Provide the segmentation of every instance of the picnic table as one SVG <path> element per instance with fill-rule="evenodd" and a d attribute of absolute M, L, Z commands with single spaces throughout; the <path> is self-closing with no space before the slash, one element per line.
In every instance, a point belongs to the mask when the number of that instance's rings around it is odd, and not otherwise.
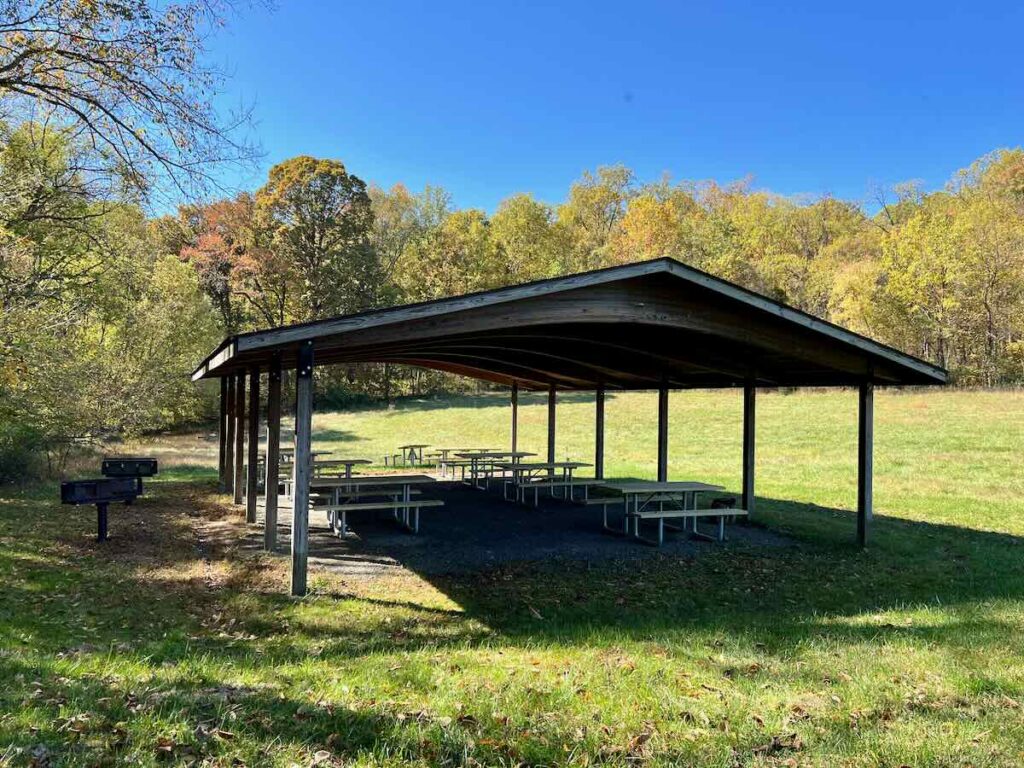
<path fill-rule="evenodd" d="M 327 470 L 343 467 L 344 471 L 344 477 L 348 478 L 352 477 L 352 467 L 358 465 L 365 465 L 372 464 L 372 461 L 367 459 L 328 459 L 326 460 L 314 460 L 314 464 L 313 468 L 314 476 L 321 476 L 325 475 Z"/>
<path fill-rule="evenodd" d="M 313 478 L 310 483 L 311 490 L 329 495 L 329 503 L 321 508 L 325 510 L 332 530 L 342 536 L 347 534 L 347 512 L 362 510 L 391 510 L 396 520 L 402 523 L 411 533 L 417 533 L 419 526 L 419 512 L 421 508 L 443 506 L 443 501 L 431 499 L 412 499 L 418 493 L 417 486 L 427 485 L 437 482 L 432 476 L 421 475 L 363 475 L 352 477 L 327 477 Z M 376 498 L 385 497 L 376 501 L 365 501 L 366 498 Z"/>
<path fill-rule="evenodd" d="M 279 451 L 280 462 L 285 463 L 293 463 L 294 455 L 294 448 L 281 448 Z M 330 451 L 318 450 L 320 451 L 311 451 L 310 454 L 314 461 L 319 456 L 325 456 L 330 455 L 334 452 Z"/>
<path fill-rule="evenodd" d="M 460 448 L 436 448 L 425 455 L 429 458 L 433 458 L 437 460 L 437 464 L 442 476 L 447 474 L 447 469 L 450 463 L 450 454 L 478 452 L 484 452 L 497 449 L 487 448 L 478 448 L 462 447 Z M 454 477 L 454 467 L 451 475 Z"/>
<path fill-rule="evenodd" d="M 470 477 L 469 484 L 479 489 L 485 489 L 479 483 L 480 477 L 486 475 L 487 469 L 481 467 L 481 463 L 493 464 L 502 459 L 511 459 L 511 463 L 517 463 L 523 458 L 535 456 L 535 453 L 522 451 L 469 451 L 455 454 L 460 458 L 468 460 L 470 468 Z"/>
<path fill-rule="evenodd" d="M 677 530 L 685 530 L 688 520 L 692 526 L 690 534 L 702 538 L 712 538 L 699 532 L 697 526 L 698 518 L 713 517 L 718 519 L 718 541 L 724 540 L 724 523 L 726 517 L 746 516 L 746 510 L 730 508 L 697 509 L 698 494 L 724 491 L 722 486 L 693 481 L 627 481 L 601 483 L 598 488 L 619 496 L 591 501 L 605 504 L 604 528 L 615 533 L 607 524 L 607 504 L 620 499 L 625 507 L 621 535 L 629 535 L 629 522 L 633 521 L 633 539 L 656 545 L 663 544 L 666 520 L 682 519 L 683 529 L 671 527 Z M 658 527 L 657 540 L 646 539 L 640 535 L 640 522 L 647 519 L 656 520 Z"/>
<path fill-rule="evenodd" d="M 399 446 L 399 450 L 402 451 L 402 460 L 403 464 L 423 464 L 423 449 L 430 446 L 428 444 L 407 444 L 409 445 Z"/>
<path fill-rule="evenodd" d="M 539 488 L 548 487 L 554 497 L 554 488 L 565 488 L 565 499 L 574 500 L 574 485 L 580 485 L 586 489 L 588 482 L 578 480 L 574 481 L 573 474 L 576 469 L 593 466 L 588 463 L 575 461 L 535 462 L 520 462 L 498 462 L 498 467 L 509 473 L 510 478 L 504 487 L 503 495 L 507 500 L 509 484 L 514 489 L 517 500 L 525 504 L 526 494 L 531 487 L 534 491 L 534 507 L 539 505 Z"/>

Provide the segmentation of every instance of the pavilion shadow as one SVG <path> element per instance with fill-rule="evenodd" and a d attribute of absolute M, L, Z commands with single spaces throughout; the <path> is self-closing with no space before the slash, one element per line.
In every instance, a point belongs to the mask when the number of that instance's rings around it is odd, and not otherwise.
<path fill-rule="evenodd" d="M 327 429 L 320 429 L 318 428 L 313 430 L 311 438 L 314 444 L 318 441 L 345 442 L 357 442 L 363 439 L 351 431 L 331 428 Z M 283 433 L 282 440 L 286 437 Z"/>
<path fill-rule="evenodd" d="M 450 597 L 474 620 L 507 637 L 577 642 L 609 631 L 639 638 L 675 629 L 763 635 L 775 644 L 788 646 L 823 633 L 856 642 L 886 633 L 914 635 L 940 643 L 962 643 L 973 634 L 992 633 L 1012 638 L 1015 629 L 972 615 L 937 627 L 894 627 L 863 619 L 892 609 L 939 604 L 955 611 L 983 601 L 1024 598 L 1024 537 L 941 524 L 876 516 L 870 548 L 862 552 L 854 545 L 855 513 L 788 500 L 761 498 L 757 520 L 736 528 L 732 541 L 658 550 L 607 537 L 622 552 L 618 557 L 579 556 L 580 552 L 550 552 L 473 569 L 436 570 L 423 556 L 437 551 L 436 541 L 415 549 L 393 536 L 374 542 L 379 529 L 367 532 L 367 551 L 410 569 Z M 488 527 L 499 528 L 505 515 L 496 507 L 489 510 Z M 347 552 L 346 557 L 359 557 L 359 549 Z M 538 513 L 514 507 L 521 515 Z M 601 514 L 591 510 L 591 525 Z"/>

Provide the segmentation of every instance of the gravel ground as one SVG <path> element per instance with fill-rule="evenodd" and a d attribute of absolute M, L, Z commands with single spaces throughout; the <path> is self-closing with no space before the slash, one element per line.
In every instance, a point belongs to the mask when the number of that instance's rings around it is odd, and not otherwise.
<path fill-rule="evenodd" d="M 702 541 L 682 533 L 668 532 L 662 548 L 653 547 L 602 532 L 600 506 L 589 507 L 549 500 L 537 509 L 503 501 L 498 493 L 477 491 L 458 484 L 446 483 L 431 489 L 424 495 L 443 499 L 446 506 L 422 510 L 419 535 L 412 535 L 402 529 L 385 513 L 356 513 L 349 516 L 350 535 L 343 540 L 329 531 L 324 513 L 311 513 L 310 562 L 352 576 L 373 576 L 403 567 L 422 574 L 464 573 L 484 570 L 510 562 L 558 560 L 569 561 L 621 560 L 662 555 L 693 555 L 712 547 L 749 546 L 790 546 L 791 539 L 756 526 L 737 524 L 727 526 L 727 543 Z M 288 552 L 290 510 L 281 510 L 280 548 Z M 616 526 L 621 514 L 614 507 L 609 510 L 609 523 Z M 258 548 L 262 535 L 255 531 L 250 546 Z M 712 524 L 703 524 L 703 532 L 714 533 Z M 645 535 L 655 535 L 652 525 Z"/>

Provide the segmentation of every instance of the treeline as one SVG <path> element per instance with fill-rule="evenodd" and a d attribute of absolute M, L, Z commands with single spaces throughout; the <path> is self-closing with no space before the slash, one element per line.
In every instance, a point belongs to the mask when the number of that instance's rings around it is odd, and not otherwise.
<path fill-rule="evenodd" d="M 747 183 L 640 181 L 623 166 L 601 167 L 571 185 L 563 202 L 552 206 L 524 193 L 508 197 L 491 216 L 479 209 L 454 209 L 448 192 L 433 186 L 415 194 L 399 184 L 389 190 L 367 185 L 337 161 L 298 157 L 272 168 L 266 186 L 238 197 L 187 208 L 159 222 L 166 248 L 192 266 L 226 333 L 308 320 L 403 302 L 419 301 L 667 255 L 949 368 L 956 382 L 967 385 L 1004 385 L 1024 382 L 1024 150 L 995 151 L 954 176 L 944 191 L 927 193 L 913 185 L 900 185 L 870 207 L 834 198 L 793 199 L 757 190 Z M 328 390 L 384 396 L 458 386 L 449 376 L 392 368 L 344 371 L 327 382 Z"/>
<path fill-rule="evenodd" d="M 999 151 L 961 171 L 940 193 L 900 186 L 872 212 L 853 202 L 829 198 L 798 200 L 755 190 L 747 183 L 640 181 L 624 166 L 603 167 L 582 176 L 556 206 L 520 193 L 504 200 L 494 213 L 453 207 L 449 193 L 432 186 L 415 194 L 399 184 L 388 190 L 362 182 L 339 161 L 300 157 L 275 165 L 260 189 L 210 203 L 184 206 L 174 215 L 147 217 L 138 201 L 92 178 L 89 146 L 68 126 L 29 122 L 0 129 L 0 382 L 4 425 L 0 432 L 0 474 L 24 470 L 3 466 L 4 455 L 25 462 L 27 444 L 59 465 L 66 450 L 101 436 L 168 428 L 210 417 L 213 392 L 191 384 L 187 373 L 224 335 L 413 301 L 419 301 L 667 255 L 950 368 L 956 382 L 971 385 L 1020 384 L 1024 379 L 1024 151 Z M 328 402 L 460 390 L 476 385 L 444 374 L 394 366 L 353 366 L 324 372 L 317 385 Z"/>

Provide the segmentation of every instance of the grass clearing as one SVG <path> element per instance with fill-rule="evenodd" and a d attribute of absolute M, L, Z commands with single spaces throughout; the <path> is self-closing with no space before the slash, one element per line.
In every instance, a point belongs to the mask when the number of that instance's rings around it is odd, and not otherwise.
<path fill-rule="evenodd" d="M 713 548 L 696 558 L 663 557 L 577 567 L 514 565 L 472 576 L 395 575 L 365 580 L 312 571 L 313 595 L 298 602 L 285 597 L 288 567 L 283 557 L 244 557 L 234 549 L 245 523 L 211 487 L 215 443 L 204 435 L 177 435 L 129 448 L 157 453 L 164 464 L 151 496 L 131 511 L 112 507 L 110 546 L 93 544 L 94 510 L 60 508 L 52 486 L 0 497 L 0 763 L 35 764 L 605 765 L 1012 766 L 1024 762 L 1024 605 L 1024 393 L 951 392 L 876 395 L 876 524 L 868 552 L 854 550 L 856 395 L 852 392 L 761 395 L 758 405 L 758 487 L 761 519 L 800 542 L 793 548 Z M 506 444 L 508 431 L 507 400 L 495 398 L 404 403 L 395 409 L 316 415 L 316 441 L 341 453 L 378 458 L 402 442 Z M 740 467 L 740 393 L 680 392 L 671 396 L 670 475 L 738 486 Z M 607 471 L 617 476 L 652 476 L 654 468 L 655 395 L 643 393 L 610 397 L 607 410 Z M 587 459 L 592 447 L 592 399 L 570 394 L 559 407 L 559 456 Z M 546 414 L 542 399 L 529 395 L 521 406 L 521 445 L 542 452 Z"/>

